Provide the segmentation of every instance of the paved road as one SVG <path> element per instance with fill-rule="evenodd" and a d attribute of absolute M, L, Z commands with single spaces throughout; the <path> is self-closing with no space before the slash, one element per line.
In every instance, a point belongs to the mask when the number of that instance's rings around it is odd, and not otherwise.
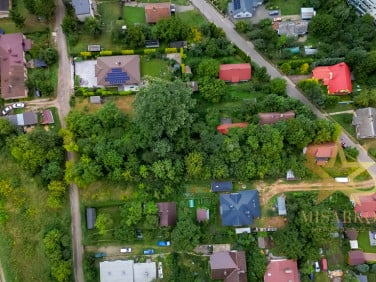
<path fill-rule="evenodd" d="M 256 62 L 260 66 L 265 66 L 271 78 L 282 77 L 287 81 L 287 91 L 288 95 L 299 100 L 306 105 L 320 118 L 326 118 L 326 116 L 307 99 L 300 91 L 296 89 L 295 84 L 287 77 L 279 72 L 277 68 L 255 51 L 253 44 L 249 41 L 247 41 L 243 38 L 234 30 L 234 26 L 231 21 L 220 14 L 209 4 L 203 0 L 191 0 L 192 3 L 209 21 L 222 28 L 226 34 L 228 39 L 239 47 L 240 49 L 251 57 L 252 61 Z M 368 171 L 376 183 L 376 164 L 368 155 L 366 151 L 363 147 L 356 143 L 346 134 L 343 132 L 341 138 L 346 145 L 358 148 L 359 152 L 358 160 Z"/>
<path fill-rule="evenodd" d="M 71 63 L 68 56 L 66 39 L 61 27 L 62 22 L 65 14 L 65 9 L 62 0 L 56 0 L 56 18 L 55 27 L 57 48 L 59 55 L 58 86 L 57 89 L 57 97 L 54 101 L 58 108 L 60 120 L 64 128 L 65 122 L 64 117 L 69 113 L 70 109 L 69 102 L 71 92 L 72 94 L 71 73 Z M 83 253 L 81 223 L 80 213 L 79 196 L 78 188 L 76 184 L 72 183 L 70 186 L 70 200 L 71 210 L 72 232 L 72 245 L 73 253 L 74 275 L 76 282 L 84 282 L 84 278 L 82 265 Z M 67 156 L 68 160 L 73 160 L 76 156 L 72 153 L 68 153 Z"/>

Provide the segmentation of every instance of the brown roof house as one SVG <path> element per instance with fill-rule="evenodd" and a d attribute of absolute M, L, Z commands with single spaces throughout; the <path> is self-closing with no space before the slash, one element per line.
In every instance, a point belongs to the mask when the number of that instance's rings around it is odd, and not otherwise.
<path fill-rule="evenodd" d="M 351 250 L 353 251 L 349 251 L 349 257 L 348 264 L 353 266 L 365 263 L 364 253 L 362 251 L 356 250 Z"/>
<path fill-rule="evenodd" d="M 203 222 L 209 220 L 209 209 L 201 208 L 200 208 L 196 210 L 196 218 L 198 222 Z"/>
<path fill-rule="evenodd" d="M 165 2 L 167 3 L 153 3 L 145 5 L 145 14 L 146 22 L 149 23 L 156 23 L 160 20 L 162 19 L 169 18 L 171 15 L 171 11 L 170 2 Z"/>
<path fill-rule="evenodd" d="M 289 260 L 283 259 L 281 260 L 271 260 L 268 265 L 266 271 L 264 275 L 264 281 L 267 282 L 300 282 L 297 261 L 293 260 Z"/>
<path fill-rule="evenodd" d="M 335 143 L 333 142 L 328 142 L 330 143 L 326 143 L 315 145 L 309 145 L 307 148 L 306 152 L 307 156 L 311 157 L 315 157 L 317 166 L 318 165 L 326 165 L 330 158 L 334 158 L 336 156 L 337 152 L 337 148 Z"/>
<path fill-rule="evenodd" d="M 125 55 L 123 56 L 114 56 L 98 57 L 97 62 L 95 66 L 95 75 L 97 79 L 97 85 L 104 86 L 113 86 L 132 85 L 140 83 L 140 57 L 137 55 Z"/>
<path fill-rule="evenodd" d="M 215 253 L 210 256 L 211 278 L 214 280 L 222 279 L 226 282 L 247 282 L 247 276 L 246 272 L 247 272 L 245 252 L 243 251 L 231 251 L 227 252 L 219 252 Z"/>
<path fill-rule="evenodd" d="M 166 227 L 168 226 L 172 226 L 176 224 L 176 213 L 177 215 L 176 208 L 176 203 L 174 202 L 160 202 L 162 203 L 157 203 L 158 209 L 159 220 L 160 226 Z"/>
<path fill-rule="evenodd" d="M 286 120 L 290 119 L 295 118 L 295 113 L 292 111 L 287 111 L 289 112 L 281 113 L 276 112 L 268 113 L 259 113 L 258 115 L 259 119 L 259 123 L 262 125 L 267 124 L 274 124 L 282 120 Z"/>
<path fill-rule="evenodd" d="M 0 63 L 1 75 L 1 95 L 4 100 L 10 99 L 27 98 L 28 92 L 24 82 L 27 78 L 27 73 L 25 56 L 25 52 L 31 49 L 32 42 L 21 33 L 14 33 L 12 34 L 5 34 L 0 36 L 0 53 L 1 59 Z"/>

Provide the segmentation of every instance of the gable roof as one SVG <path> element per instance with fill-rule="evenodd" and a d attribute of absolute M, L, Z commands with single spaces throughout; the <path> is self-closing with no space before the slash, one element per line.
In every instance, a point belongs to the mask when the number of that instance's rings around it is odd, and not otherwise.
<path fill-rule="evenodd" d="M 94 229 L 96 221 L 96 209 L 94 208 L 86 208 L 86 217 L 87 229 Z"/>
<path fill-rule="evenodd" d="M 281 113 L 276 112 L 266 113 L 260 113 L 258 114 L 259 120 L 259 122 L 261 125 L 266 124 L 273 124 L 278 122 L 278 121 L 291 119 L 294 118 L 295 118 L 295 113 L 292 111 L 287 111 L 289 112 Z"/>
<path fill-rule="evenodd" d="M 241 127 L 239 128 L 244 128 L 248 126 L 248 123 L 246 122 L 242 122 L 244 123 L 230 123 L 222 124 L 217 126 L 217 131 L 225 135 L 229 133 L 229 129 L 232 128 Z"/>
<path fill-rule="evenodd" d="M 27 89 L 25 85 L 25 81 L 27 76 L 27 70 L 25 64 L 25 52 L 31 49 L 31 40 L 25 38 L 25 36 L 21 33 L 14 33 L 12 34 L 5 34 L 0 36 L 0 55 L 1 59 L 0 63 L 1 75 L 1 96 L 5 99 L 14 99 L 27 97 Z"/>
<path fill-rule="evenodd" d="M 72 0 L 72 6 L 73 6 L 75 10 L 75 14 L 78 16 L 81 15 L 85 15 L 90 14 L 90 5 L 89 0 Z"/>
<path fill-rule="evenodd" d="M 98 57 L 97 62 L 95 66 L 95 75 L 97 78 L 97 84 L 103 86 L 108 86 L 127 85 L 138 84 L 140 81 L 140 57 L 137 55 L 125 55 L 123 56 L 114 56 Z"/>
<path fill-rule="evenodd" d="M 306 21 L 285 21 L 281 22 L 275 23 L 273 25 L 273 29 L 277 29 L 278 35 L 295 36 L 303 35 L 307 33 L 308 27 L 308 22 Z"/>
<path fill-rule="evenodd" d="M 313 69 L 313 78 L 320 80 L 322 80 L 324 85 L 328 86 L 328 94 L 341 94 L 345 95 L 352 92 L 352 87 L 350 70 L 347 64 L 343 62 L 332 66 L 320 66 Z"/>
<path fill-rule="evenodd" d="M 200 222 L 204 221 L 209 220 L 209 210 L 207 209 L 197 209 L 196 212 L 196 218 L 198 222 Z"/>
<path fill-rule="evenodd" d="M 351 250 L 353 251 L 349 251 L 349 259 L 348 263 L 353 266 L 354 265 L 363 264 L 365 261 L 364 257 L 364 253 L 362 251 L 356 250 Z"/>
<path fill-rule="evenodd" d="M 361 217 L 366 218 L 370 218 L 375 216 L 376 208 L 376 193 L 372 193 L 374 194 L 366 195 L 362 195 L 358 196 L 358 200 L 355 204 L 355 209 L 354 207 L 355 212 L 359 213 Z"/>
<path fill-rule="evenodd" d="M 149 282 L 154 281 L 157 277 L 156 263 L 154 262 L 136 263 L 132 260 L 117 260 L 115 261 L 104 261 L 99 263 L 100 267 L 100 281 L 103 282 Z"/>
<path fill-rule="evenodd" d="M 239 64 L 224 64 L 220 65 L 219 74 L 219 79 L 223 80 L 224 81 L 232 82 L 234 83 L 242 81 L 247 81 L 251 79 L 251 67 L 250 63 L 243 63 Z"/>
<path fill-rule="evenodd" d="M 229 182 L 212 182 L 211 185 L 211 191 L 214 192 L 231 192 L 233 190 L 233 186 L 232 182 L 228 181 Z"/>
<path fill-rule="evenodd" d="M 358 231 L 354 229 L 347 229 L 345 232 L 346 235 L 349 240 L 357 240 L 358 236 Z"/>
<path fill-rule="evenodd" d="M 38 117 L 36 112 L 25 112 L 23 113 L 22 113 L 14 115 L 9 115 L 2 117 L 8 119 L 10 123 L 16 126 L 25 126 L 36 125 L 38 122 Z"/>
<path fill-rule="evenodd" d="M 169 18 L 171 15 L 171 11 L 170 2 L 165 2 L 167 3 L 154 3 L 145 5 L 145 12 L 146 22 L 149 23 L 156 23 L 160 20 L 162 19 Z"/>
<path fill-rule="evenodd" d="M 44 109 L 41 115 L 42 117 L 42 122 L 40 123 L 45 124 L 53 124 L 54 122 L 54 118 L 51 110 L 50 109 L 46 109 L 45 111 Z"/>
<path fill-rule="evenodd" d="M 286 260 L 274 260 L 270 261 L 267 267 L 267 269 L 264 275 L 264 282 L 299 282 L 298 270 L 297 263 L 295 260 L 288 260 L 284 259 Z"/>
<path fill-rule="evenodd" d="M 162 203 L 157 203 L 158 208 L 159 220 L 160 226 L 172 226 L 176 224 L 176 203 L 174 202 L 160 202 Z"/>
<path fill-rule="evenodd" d="M 317 144 L 312 144 L 308 146 L 306 152 L 307 156 L 314 157 L 316 158 L 316 162 L 318 165 L 322 165 L 326 164 L 329 158 L 332 158 L 336 156 L 337 152 L 337 148 L 335 143 L 333 142 L 327 142 L 329 143 Z"/>
<path fill-rule="evenodd" d="M 211 278 L 214 280 L 220 279 L 224 279 L 224 282 L 247 282 L 247 277 L 246 272 L 247 272 L 245 251 L 231 251 L 229 252 L 216 252 L 210 256 Z"/>
<path fill-rule="evenodd" d="M 240 13 L 243 13 L 248 12 L 252 14 L 253 14 L 254 6 L 254 1 L 252 0 L 232 0 L 228 5 L 228 11 L 230 15 L 235 16 Z"/>
<path fill-rule="evenodd" d="M 237 193 L 225 194 L 220 194 L 220 212 L 222 219 L 222 226 L 240 226 L 249 225 L 253 224 L 253 219 L 260 217 L 260 210 L 259 195 L 257 190 L 245 190 Z"/>
<path fill-rule="evenodd" d="M 357 135 L 357 138 L 372 138 L 376 137 L 376 109 L 371 107 L 367 107 L 369 108 L 365 108 L 357 109 L 354 113 L 354 115 L 352 123 L 355 127 Z"/>
<path fill-rule="evenodd" d="M 286 207 L 285 198 L 284 196 L 280 196 L 277 198 L 278 214 L 279 215 L 285 215 L 287 214 Z"/>

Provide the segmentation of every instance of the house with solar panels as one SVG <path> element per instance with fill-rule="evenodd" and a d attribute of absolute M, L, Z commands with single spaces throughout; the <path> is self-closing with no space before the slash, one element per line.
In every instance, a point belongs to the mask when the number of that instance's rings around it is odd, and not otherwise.
<path fill-rule="evenodd" d="M 98 57 L 95 66 L 95 76 L 97 80 L 97 85 L 104 87 L 118 87 L 121 91 L 124 86 L 131 85 L 138 85 L 140 81 L 141 77 L 140 72 L 140 57 L 137 55 L 126 55 L 122 56 L 112 56 Z"/>
<path fill-rule="evenodd" d="M 229 15 L 236 19 L 248 18 L 252 17 L 256 7 L 262 4 L 263 0 L 232 0 L 228 5 L 228 11 Z"/>

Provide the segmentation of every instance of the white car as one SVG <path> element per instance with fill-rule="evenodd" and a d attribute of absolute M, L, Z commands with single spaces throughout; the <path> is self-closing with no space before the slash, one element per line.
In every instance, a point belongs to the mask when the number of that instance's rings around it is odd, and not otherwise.
<path fill-rule="evenodd" d="M 129 247 L 125 248 L 121 248 L 120 251 L 122 253 L 128 253 L 132 252 L 132 249 Z"/>
<path fill-rule="evenodd" d="M 316 272 L 320 272 L 320 267 L 318 261 L 315 261 L 314 264 L 315 270 Z"/>
<path fill-rule="evenodd" d="M 22 108 L 26 107 L 25 106 L 25 103 L 14 103 L 12 106 L 13 109 Z"/>
<path fill-rule="evenodd" d="M 2 110 L 2 114 L 5 115 L 6 115 L 13 109 L 12 106 L 8 106 L 6 107 Z"/>

